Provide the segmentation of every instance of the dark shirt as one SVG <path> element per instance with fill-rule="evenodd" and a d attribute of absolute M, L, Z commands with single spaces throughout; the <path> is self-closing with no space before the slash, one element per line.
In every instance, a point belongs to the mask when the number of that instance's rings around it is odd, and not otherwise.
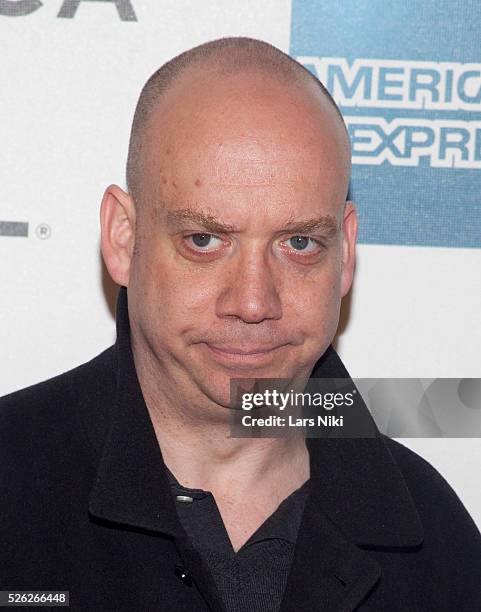
<path fill-rule="evenodd" d="M 182 486 L 168 469 L 167 471 L 179 518 L 194 547 L 202 557 L 212 576 L 228 612 L 275 612 L 279 610 L 292 562 L 297 535 L 309 489 L 309 480 L 284 500 L 275 511 L 257 530 L 236 553 L 233 548 L 215 500 L 211 492 Z"/>

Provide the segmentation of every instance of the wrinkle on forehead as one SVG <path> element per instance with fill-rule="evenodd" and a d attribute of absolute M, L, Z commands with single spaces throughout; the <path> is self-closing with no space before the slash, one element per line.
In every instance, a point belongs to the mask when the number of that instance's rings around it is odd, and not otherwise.
<path fill-rule="evenodd" d="M 250 139 L 237 137 L 224 139 L 222 143 L 218 143 L 215 137 L 211 143 L 205 142 L 199 144 L 178 143 L 173 154 L 151 159 L 149 166 L 149 177 L 151 182 L 157 183 L 160 190 L 166 195 L 174 196 L 186 188 L 194 186 L 200 191 L 209 186 L 216 186 L 225 189 L 233 188 L 284 187 L 293 189 L 319 186 L 323 190 L 329 183 L 335 186 L 340 179 L 347 178 L 347 170 L 344 166 L 342 158 L 332 149 L 324 154 L 318 143 L 310 145 L 279 140 L 269 142 L 269 134 L 264 138 Z"/>
<path fill-rule="evenodd" d="M 304 93 L 299 99 L 299 91 L 284 93 L 287 88 L 276 83 L 256 88 L 250 96 L 241 87 L 236 97 L 237 82 L 226 87 L 213 82 L 211 89 L 204 83 L 185 91 L 172 91 L 154 115 L 147 131 L 143 149 L 146 188 L 156 193 L 155 200 L 178 197 L 192 185 L 200 189 L 208 185 L 226 189 L 284 187 L 295 189 L 300 186 L 318 185 L 323 189 L 332 189 L 338 183 L 346 194 L 350 167 L 349 150 L 334 110 L 320 104 Z"/>

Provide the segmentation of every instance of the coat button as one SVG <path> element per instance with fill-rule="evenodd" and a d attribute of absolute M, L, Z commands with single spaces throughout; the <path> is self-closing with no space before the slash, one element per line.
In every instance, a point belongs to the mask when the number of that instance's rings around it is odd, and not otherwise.
<path fill-rule="evenodd" d="M 192 576 L 189 570 L 184 566 L 180 565 L 176 565 L 175 568 L 175 574 L 184 584 L 188 586 L 192 586 Z"/>

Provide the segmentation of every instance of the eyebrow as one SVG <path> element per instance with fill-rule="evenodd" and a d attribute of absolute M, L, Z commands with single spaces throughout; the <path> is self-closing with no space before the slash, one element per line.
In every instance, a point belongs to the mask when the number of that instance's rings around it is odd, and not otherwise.
<path fill-rule="evenodd" d="M 167 220 L 170 225 L 180 225 L 186 221 L 190 221 L 213 233 L 226 233 L 238 231 L 232 224 L 223 223 L 217 219 L 211 214 L 189 208 L 167 212 Z M 335 236 L 338 230 L 338 222 L 332 215 L 321 215 L 320 217 L 299 221 L 297 221 L 291 216 L 284 227 L 280 229 L 278 233 L 285 232 L 290 232 L 296 234 L 310 233 L 316 231 L 321 231 L 327 238 L 331 238 Z"/>

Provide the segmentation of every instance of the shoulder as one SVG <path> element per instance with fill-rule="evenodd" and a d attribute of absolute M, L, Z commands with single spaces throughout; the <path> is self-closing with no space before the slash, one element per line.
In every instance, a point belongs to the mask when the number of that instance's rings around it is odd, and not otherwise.
<path fill-rule="evenodd" d="M 446 480 L 430 463 L 415 452 L 399 442 L 384 436 L 385 443 L 402 474 L 411 495 L 415 503 L 425 531 L 425 544 L 434 548 L 444 549 L 444 555 L 450 549 L 462 553 L 464 558 L 471 556 L 481 568 L 481 535 L 479 530 L 457 494 Z"/>
<path fill-rule="evenodd" d="M 79 420 L 84 412 L 95 411 L 100 420 L 103 414 L 97 409 L 105 405 L 105 398 L 112 397 L 115 380 L 114 366 L 115 348 L 111 347 L 88 362 L 52 378 L 12 393 L 0 398 L 0 445 L 2 457 L 9 451 L 17 456 L 23 452 L 34 452 L 58 443 L 65 449 L 65 441 L 78 435 Z"/>
<path fill-rule="evenodd" d="M 86 391 L 90 395 L 98 393 L 108 381 L 114 367 L 114 349 L 113 345 L 91 360 L 68 371 L 44 381 L 6 395 L 0 398 L 0 423 L 5 424 L 11 419 L 29 417 L 42 417 L 46 412 L 62 411 L 64 405 L 82 401 Z"/>
<path fill-rule="evenodd" d="M 383 436 L 384 441 L 394 460 L 401 471 L 411 493 L 418 501 L 423 502 L 423 507 L 427 504 L 442 500 L 443 504 L 448 508 L 456 509 L 462 506 L 460 499 L 446 480 L 428 461 L 415 452 L 396 440 Z"/>
<path fill-rule="evenodd" d="M 2 546 L 0 553 L 0 566 L 6 564 L 7 569 L 1 579 L 14 575 L 16 580 L 26 572 L 33 559 L 42 559 L 31 568 L 37 578 L 51 569 L 47 558 L 56 558 L 69 539 L 76 536 L 85 523 L 88 498 L 98 465 L 98 458 L 86 429 L 85 422 L 91 423 L 91 430 L 100 431 L 115 381 L 111 348 L 90 361 L 58 376 L 0 398 L 0 488 L 5 494 L 0 497 L 0 539 Z"/>
<path fill-rule="evenodd" d="M 427 461 L 410 449 L 395 440 L 385 437 L 385 443 L 401 472 L 418 511 L 424 529 L 424 541 L 420 553 L 421 557 L 420 580 L 423 580 L 426 600 L 435 609 L 449 609 L 476 610 L 481 609 L 481 533 L 458 496 L 442 475 Z"/>

